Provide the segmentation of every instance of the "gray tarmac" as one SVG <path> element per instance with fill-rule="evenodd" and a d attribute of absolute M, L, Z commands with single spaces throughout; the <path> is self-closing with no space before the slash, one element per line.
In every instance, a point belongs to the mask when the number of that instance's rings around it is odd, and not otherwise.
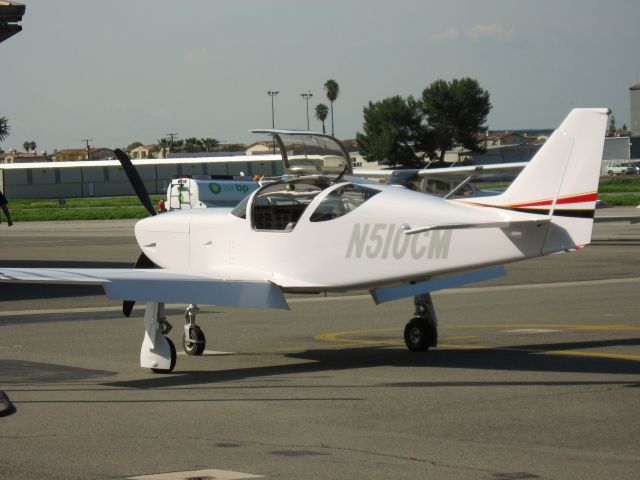
<path fill-rule="evenodd" d="M 171 375 L 154 375 L 138 367 L 143 311 L 137 307 L 131 319 L 122 318 L 119 304 L 108 300 L 94 287 L 0 286 L 0 387 L 15 405 L 15 413 L 0 418 L 0 479 L 189 478 L 367 479 L 412 478 L 457 479 L 637 479 L 640 467 L 640 224 L 606 223 L 595 226 L 593 244 L 580 252 L 537 259 L 507 266 L 508 277 L 433 295 L 440 323 L 440 348 L 419 355 L 405 350 L 401 333 L 413 310 L 410 300 L 376 306 L 364 292 L 340 296 L 290 296 L 291 312 L 203 307 L 198 319 L 208 337 L 207 352 L 200 359 L 179 354 L 177 368 Z M 126 266 L 139 255 L 129 221 L 0 225 L 0 266 Z M 169 306 L 173 342 L 180 346 L 183 307 Z M 606 209 L 609 214 L 638 210 Z"/>

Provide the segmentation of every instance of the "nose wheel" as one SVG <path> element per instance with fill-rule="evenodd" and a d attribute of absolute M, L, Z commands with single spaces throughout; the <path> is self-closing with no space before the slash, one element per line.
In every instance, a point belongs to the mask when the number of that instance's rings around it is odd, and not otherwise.
<path fill-rule="evenodd" d="M 413 352 L 426 351 L 431 347 L 437 347 L 438 338 L 437 319 L 430 294 L 423 294 L 415 297 L 414 302 L 416 309 L 414 316 L 406 325 L 404 331 L 404 337 L 405 343 L 408 349 Z"/>
<path fill-rule="evenodd" d="M 198 305 L 190 304 L 185 311 L 185 322 L 183 338 L 183 348 L 186 354 L 190 356 L 199 356 L 204 352 L 206 344 L 206 338 L 200 327 L 196 323 L 196 316 L 199 310 L 197 306 Z"/>

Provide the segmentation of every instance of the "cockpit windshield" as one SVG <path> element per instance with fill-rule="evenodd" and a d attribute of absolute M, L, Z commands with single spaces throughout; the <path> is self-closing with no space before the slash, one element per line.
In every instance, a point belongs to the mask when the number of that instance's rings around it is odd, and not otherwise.
<path fill-rule="evenodd" d="M 289 164 L 288 169 L 290 172 L 313 173 L 341 173 L 348 164 L 347 160 L 339 144 L 334 141 L 333 138 L 313 135 L 295 135 L 281 134 L 279 135 L 285 146 L 287 154 L 287 159 Z"/>
<path fill-rule="evenodd" d="M 326 197 L 322 200 L 310 218 L 310 222 L 318 222 L 336 219 L 354 210 L 375 195 L 380 192 L 379 190 L 361 185 L 346 183 L 328 193 Z"/>
<path fill-rule="evenodd" d="M 273 136 L 283 159 L 285 171 L 289 174 L 307 175 L 312 174 L 339 174 L 343 172 L 352 173 L 352 168 L 349 154 L 343 145 L 336 139 L 329 135 L 304 131 L 284 130 L 254 130 L 253 133 L 265 133 Z"/>
<path fill-rule="evenodd" d="M 253 198 L 252 211 L 253 227 L 258 230 L 270 230 L 291 231 L 307 207 L 318 194 L 331 185 L 331 179 L 324 177 L 302 177 L 296 179 L 269 184 L 260 189 Z"/>
<path fill-rule="evenodd" d="M 326 189 L 330 190 L 326 196 L 320 202 L 310 217 L 310 222 L 321 222 L 338 218 L 352 211 L 381 191 L 367 186 L 342 181 L 335 186 L 333 178 L 321 176 L 308 176 L 270 183 L 261 187 L 252 197 L 246 197 L 230 212 L 235 216 L 246 219 L 248 210 L 251 210 L 252 227 L 256 230 L 263 230 L 288 232 L 293 230 L 306 209 L 313 202 L 314 198 Z"/>

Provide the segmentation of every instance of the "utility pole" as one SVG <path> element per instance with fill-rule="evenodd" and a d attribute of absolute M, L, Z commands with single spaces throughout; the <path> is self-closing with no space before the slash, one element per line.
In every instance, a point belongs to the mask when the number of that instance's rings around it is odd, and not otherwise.
<path fill-rule="evenodd" d="M 89 142 L 94 140 L 92 139 L 82 139 L 81 141 L 86 143 L 86 150 L 87 160 L 90 160 L 90 147 Z"/>
<path fill-rule="evenodd" d="M 169 152 L 171 152 L 173 148 L 174 140 L 177 136 L 179 134 L 175 133 L 169 133 L 165 136 L 169 137 L 169 143 L 170 141 L 169 148 Z"/>
<path fill-rule="evenodd" d="M 300 94 L 302 98 L 306 100 L 306 107 L 307 127 L 307 131 L 311 130 L 310 129 L 309 118 L 309 100 L 313 95 L 310 91 L 309 89 L 307 93 L 302 93 Z"/>
<path fill-rule="evenodd" d="M 275 123 L 274 104 L 274 97 L 279 94 L 279 91 L 277 91 L 269 90 L 267 93 L 271 98 L 272 121 L 272 129 L 275 129 Z M 273 152 L 275 156 L 276 150 L 275 142 L 275 138 L 274 136 L 273 147 Z"/>

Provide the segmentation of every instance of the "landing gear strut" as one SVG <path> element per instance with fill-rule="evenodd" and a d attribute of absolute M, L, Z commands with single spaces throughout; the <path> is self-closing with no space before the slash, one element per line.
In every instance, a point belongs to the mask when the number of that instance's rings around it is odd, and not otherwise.
<path fill-rule="evenodd" d="M 169 373 L 174 369 L 177 357 L 175 347 L 173 343 L 168 337 L 164 336 L 163 331 L 167 329 L 168 323 L 164 317 L 164 304 L 157 302 L 147 302 L 145 312 L 144 322 L 145 326 L 145 334 L 140 353 L 140 363 L 142 368 L 149 368 L 155 373 Z"/>
<path fill-rule="evenodd" d="M 183 338 L 183 347 L 186 354 L 192 356 L 199 356 L 204 352 L 206 344 L 206 339 L 204 334 L 200 328 L 196 323 L 196 316 L 199 310 L 196 304 L 191 304 L 186 308 L 185 315 L 185 322 Z"/>
<path fill-rule="evenodd" d="M 415 315 L 406 325 L 404 331 L 404 338 L 408 349 L 413 352 L 424 351 L 437 346 L 438 338 L 437 319 L 430 294 L 425 294 L 414 296 Z"/>

